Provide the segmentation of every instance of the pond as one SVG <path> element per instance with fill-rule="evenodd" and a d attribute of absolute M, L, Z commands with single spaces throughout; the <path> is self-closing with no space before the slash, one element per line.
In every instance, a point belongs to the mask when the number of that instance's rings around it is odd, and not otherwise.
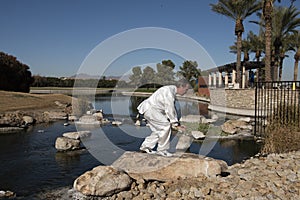
<path fill-rule="evenodd" d="M 18 133 L 0 135 L 0 190 L 10 190 L 16 192 L 18 196 L 26 198 L 33 194 L 58 188 L 67 186 L 71 187 L 75 179 L 84 172 L 98 165 L 108 164 L 116 159 L 125 151 L 138 151 L 140 145 L 145 137 L 150 134 L 150 129 L 146 126 L 137 127 L 134 124 L 136 114 L 136 106 L 143 98 L 138 97 L 116 96 L 101 96 L 96 98 L 95 105 L 96 109 L 103 109 L 105 115 L 108 119 L 121 121 L 124 123 L 120 126 L 106 125 L 93 130 L 92 139 L 84 142 L 88 149 L 69 153 L 58 153 L 54 146 L 56 138 L 60 136 L 65 132 L 75 131 L 78 129 L 73 122 L 68 126 L 63 125 L 65 121 L 58 121 L 54 123 L 34 125 L 25 131 Z M 200 154 L 203 152 L 208 156 L 226 161 L 230 165 L 239 162 L 252 156 L 258 152 L 259 148 L 254 141 L 248 140 L 216 140 L 212 141 L 206 141 L 206 144 L 199 142 L 192 143 L 189 149 L 190 152 Z M 186 102 L 181 101 L 178 103 L 182 114 L 198 114 L 200 109 L 203 114 L 208 115 L 207 106 L 191 101 Z M 171 145 L 173 150 L 178 140 L 176 135 L 173 135 Z M 213 147 L 205 152 L 205 145 Z M 212 146 L 208 143 L 214 143 Z"/>

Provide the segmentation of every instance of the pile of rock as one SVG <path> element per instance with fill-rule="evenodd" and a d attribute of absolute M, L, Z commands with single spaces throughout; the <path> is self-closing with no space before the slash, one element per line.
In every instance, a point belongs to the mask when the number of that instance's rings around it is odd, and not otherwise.
<path fill-rule="evenodd" d="M 211 138 L 229 138 L 227 139 L 241 138 L 246 139 L 244 138 L 249 138 L 253 139 L 253 125 L 254 125 L 253 121 L 250 117 L 246 117 L 237 119 L 231 119 L 226 121 L 223 118 L 224 122 L 220 125 L 215 125 L 215 122 L 220 121 L 221 121 L 217 115 L 212 115 L 211 119 L 205 117 L 201 115 L 186 115 L 188 116 L 183 116 L 180 121 L 183 122 L 192 123 L 196 123 L 206 125 L 210 128 L 205 132 L 197 131 L 199 130 L 190 131 L 190 133 L 185 133 L 195 139 L 202 139 L 210 137 Z"/>
<path fill-rule="evenodd" d="M 0 115 L 0 133 L 8 133 L 22 130 L 33 124 L 38 123 L 45 123 L 58 120 L 66 120 L 71 111 L 70 110 L 71 106 L 68 104 L 63 104 L 58 101 L 55 102 L 57 109 L 55 109 L 47 111 L 14 111 L 2 113 Z"/>
<path fill-rule="evenodd" d="M 145 167 L 151 167 L 151 164 L 157 167 L 158 160 L 162 161 L 169 158 L 160 157 L 161 159 L 148 155 L 148 161 L 136 160 L 140 162 L 127 162 L 123 159 L 115 166 L 99 166 L 79 177 L 74 183 L 73 189 L 68 192 L 69 197 L 77 199 L 132 199 L 136 200 L 141 199 L 239 199 L 300 199 L 300 151 L 283 154 L 274 154 L 263 157 L 252 158 L 240 164 L 236 164 L 228 167 L 228 169 L 219 171 L 208 176 L 203 173 L 197 173 L 203 169 L 213 168 L 210 164 L 207 168 L 203 165 L 185 165 L 181 168 L 182 160 L 175 161 L 173 167 L 166 168 L 165 172 L 161 167 L 156 176 L 154 172 L 146 172 L 155 176 L 151 176 L 140 174 L 138 175 L 133 171 L 145 163 Z M 142 157 L 132 153 L 126 155 L 137 158 Z M 171 178 L 165 178 L 171 174 L 175 175 Z M 167 175 L 161 178 L 166 171 Z"/>
<path fill-rule="evenodd" d="M 110 166 L 99 166 L 83 174 L 74 181 L 74 191 L 76 191 L 83 195 L 90 196 L 111 196 L 120 192 L 128 191 L 130 188 L 143 189 L 147 183 L 147 182 L 155 180 L 159 182 L 168 182 L 179 179 L 184 179 L 202 177 L 214 177 L 221 174 L 227 170 L 227 164 L 223 161 L 197 155 L 184 153 L 174 157 L 165 157 L 134 152 L 126 152 L 116 161 Z"/>

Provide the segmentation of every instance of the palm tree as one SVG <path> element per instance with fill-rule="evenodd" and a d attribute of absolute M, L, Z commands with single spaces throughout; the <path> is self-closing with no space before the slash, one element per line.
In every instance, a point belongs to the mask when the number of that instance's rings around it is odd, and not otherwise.
<path fill-rule="evenodd" d="M 283 66 L 279 66 L 280 53 L 284 55 L 288 48 L 286 43 L 284 46 L 283 42 L 288 39 L 290 33 L 294 33 L 297 32 L 296 27 L 297 29 L 300 25 L 300 18 L 297 17 L 300 13 L 294 6 L 291 6 L 287 8 L 285 7 L 276 7 L 273 11 L 274 13 L 272 23 L 273 21 L 273 25 L 272 27 L 273 31 L 272 32 L 274 39 L 275 60 L 274 67 L 274 77 L 273 75 L 274 80 L 277 80 L 278 76 L 278 66 L 281 67 Z"/>
<path fill-rule="evenodd" d="M 262 30 L 260 30 L 258 35 L 256 35 L 251 31 L 249 31 L 248 35 L 250 42 L 251 48 L 251 52 L 255 53 L 255 57 L 257 64 L 259 64 L 261 55 L 264 50 L 264 43 L 263 34 L 264 34 Z M 263 80 L 263 74 L 264 74 L 261 67 L 260 66 L 257 70 L 257 81 L 260 82 Z"/>
<path fill-rule="evenodd" d="M 296 81 L 297 81 L 298 71 L 298 64 L 300 57 L 300 31 L 299 31 L 295 33 L 290 37 L 292 37 L 294 42 L 293 43 L 292 50 L 295 51 L 294 60 L 295 58 L 294 67 L 294 71 L 293 80 Z"/>
<path fill-rule="evenodd" d="M 265 77 L 266 81 L 272 81 L 271 74 L 271 60 L 272 42 L 272 20 L 273 6 L 273 2 L 275 2 L 275 0 L 263 0 L 263 15 L 265 23 Z M 295 0 L 290 0 L 292 7 Z M 276 0 L 280 3 L 282 1 L 280 0 Z"/>
<path fill-rule="evenodd" d="M 242 34 L 244 31 L 243 20 L 244 20 L 249 16 L 261 9 L 261 4 L 259 0 L 218 0 L 220 1 L 216 4 L 210 4 L 211 8 L 212 6 L 212 11 L 221 14 L 230 18 L 231 19 L 235 20 L 235 34 L 237 37 L 237 59 L 236 66 L 237 80 L 236 80 L 241 86 L 241 58 L 242 38 Z"/>
<path fill-rule="evenodd" d="M 293 37 L 291 37 L 293 36 L 289 34 L 283 39 L 281 48 L 280 49 L 279 60 L 280 58 L 279 63 L 279 72 L 278 77 L 279 75 L 278 81 L 281 81 L 282 79 L 283 62 L 286 57 L 288 57 L 288 55 L 286 54 L 288 51 L 292 51 L 294 50 L 293 47 L 295 43 L 295 41 Z"/>
<path fill-rule="evenodd" d="M 242 46 L 241 50 L 243 53 L 244 57 L 243 61 L 249 61 L 249 54 L 251 50 L 251 44 L 250 39 L 248 34 L 247 38 L 242 40 Z M 236 54 L 237 54 L 237 43 L 235 42 L 236 43 L 228 48 L 230 48 L 230 52 Z"/>

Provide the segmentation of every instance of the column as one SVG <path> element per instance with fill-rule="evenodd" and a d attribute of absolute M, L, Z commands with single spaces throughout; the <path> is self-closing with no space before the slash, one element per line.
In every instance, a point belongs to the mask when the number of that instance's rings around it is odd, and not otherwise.
<path fill-rule="evenodd" d="M 225 88 L 228 88 L 228 72 L 225 72 Z"/>
<path fill-rule="evenodd" d="M 242 69 L 242 89 L 246 88 L 245 87 L 245 66 L 243 66 Z"/>
<path fill-rule="evenodd" d="M 209 72 L 208 79 L 208 87 L 212 87 L 212 83 L 211 79 L 212 77 L 210 73 Z"/>
<path fill-rule="evenodd" d="M 218 79 L 219 83 L 218 86 L 221 87 L 222 87 L 223 81 L 222 72 L 219 72 L 219 75 Z"/>
<path fill-rule="evenodd" d="M 235 84 L 236 82 L 236 70 L 233 70 L 232 73 L 232 83 Z"/>
<path fill-rule="evenodd" d="M 215 72 L 213 75 L 213 84 L 215 88 L 217 85 L 217 77 Z"/>

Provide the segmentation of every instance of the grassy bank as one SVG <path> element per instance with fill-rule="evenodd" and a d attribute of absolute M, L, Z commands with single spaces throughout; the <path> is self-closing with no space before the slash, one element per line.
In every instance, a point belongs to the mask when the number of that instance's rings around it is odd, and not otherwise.
<path fill-rule="evenodd" d="M 21 110 L 24 111 L 32 110 L 47 109 L 47 110 L 51 109 L 55 109 L 58 107 L 57 106 L 54 101 L 58 101 L 61 103 L 72 103 L 72 97 L 66 95 L 60 94 L 33 94 L 16 92 L 0 91 L 0 113 L 11 111 Z"/>

